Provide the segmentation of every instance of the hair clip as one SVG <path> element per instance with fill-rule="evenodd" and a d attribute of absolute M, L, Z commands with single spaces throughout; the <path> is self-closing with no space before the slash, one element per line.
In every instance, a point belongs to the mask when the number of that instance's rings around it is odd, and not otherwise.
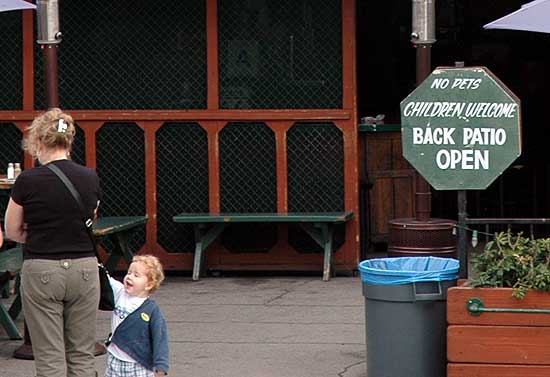
<path fill-rule="evenodd" d="M 67 133 L 66 132 L 68 126 L 67 123 L 65 123 L 63 119 L 59 119 L 58 123 L 57 132 L 63 133 Z"/>

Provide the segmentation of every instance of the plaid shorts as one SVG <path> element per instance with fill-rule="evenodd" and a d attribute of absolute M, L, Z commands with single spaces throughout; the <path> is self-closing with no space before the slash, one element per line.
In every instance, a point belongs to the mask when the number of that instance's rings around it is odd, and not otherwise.
<path fill-rule="evenodd" d="M 108 353 L 107 366 L 105 377 L 154 377 L 154 372 L 146 369 L 138 363 L 123 361 L 119 359 Z"/>

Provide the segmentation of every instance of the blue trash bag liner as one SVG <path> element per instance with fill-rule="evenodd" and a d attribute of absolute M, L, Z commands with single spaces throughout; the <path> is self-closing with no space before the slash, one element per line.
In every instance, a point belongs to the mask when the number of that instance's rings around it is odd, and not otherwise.
<path fill-rule="evenodd" d="M 385 285 L 395 285 L 412 283 L 417 282 L 428 282 L 452 280 L 458 279 L 459 261 L 455 259 L 450 258 L 431 257 L 408 257 L 384 258 L 365 260 L 358 265 L 360 272 L 362 281 L 366 283 Z"/>

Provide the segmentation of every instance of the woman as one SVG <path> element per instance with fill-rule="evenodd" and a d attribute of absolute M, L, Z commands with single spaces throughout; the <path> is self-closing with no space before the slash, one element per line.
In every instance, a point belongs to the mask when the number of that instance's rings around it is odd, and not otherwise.
<path fill-rule="evenodd" d="M 85 228 L 80 208 L 61 180 L 44 165 L 21 172 L 13 186 L 5 217 L 6 237 L 23 244 L 22 289 L 23 310 L 32 344 L 37 377 L 91 377 L 96 375 L 94 357 L 96 318 L 99 296 L 98 268 L 93 246 Z M 79 192 L 83 202 L 90 215 L 96 212 L 100 197 L 99 179 L 95 171 L 68 160 L 75 133 L 73 118 L 59 109 L 51 109 L 36 118 L 28 129 L 23 148 L 39 161 L 41 165 L 54 164 L 65 173 Z"/>

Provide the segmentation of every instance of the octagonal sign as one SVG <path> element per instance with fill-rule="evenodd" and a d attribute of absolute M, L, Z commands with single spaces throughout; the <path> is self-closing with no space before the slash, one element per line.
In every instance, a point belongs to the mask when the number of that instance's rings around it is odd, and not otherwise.
<path fill-rule="evenodd" d="M 403 155 L 434 188 L 440 190 L 486 189 L 521 153 L 521 111 L 519 99 L 493 74 L 486 67 L 470 67 L 468 68 L 437 68 L 406 98 L 401 102 L 401 114 Z"/>

